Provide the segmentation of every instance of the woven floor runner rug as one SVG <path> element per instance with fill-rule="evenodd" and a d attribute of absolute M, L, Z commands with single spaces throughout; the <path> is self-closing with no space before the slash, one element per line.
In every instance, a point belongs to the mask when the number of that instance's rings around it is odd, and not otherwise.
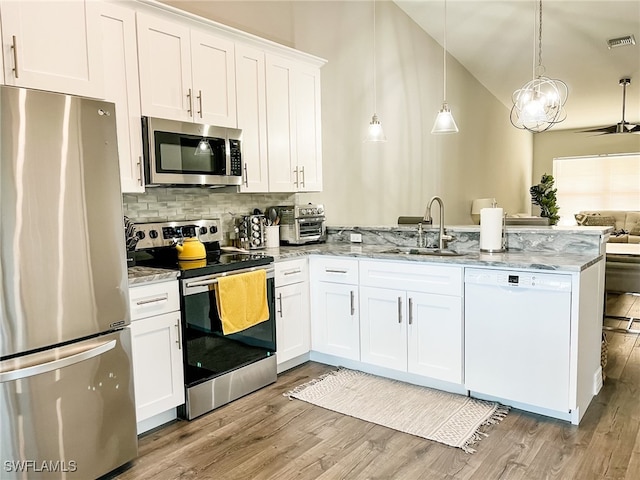
<path fill-rule="evenodd" d="M 461 449 L 468 453 L 474 453 L 477 442 L 487 435 L 480 428 L 499 423 L 507 414 L 509 408 L 497 403 L 479 400 L 465 396 L 414 385 L 353 370 L 341 368 L 299 386 L 283 395 L 310 403 L 336 412 Z"/>

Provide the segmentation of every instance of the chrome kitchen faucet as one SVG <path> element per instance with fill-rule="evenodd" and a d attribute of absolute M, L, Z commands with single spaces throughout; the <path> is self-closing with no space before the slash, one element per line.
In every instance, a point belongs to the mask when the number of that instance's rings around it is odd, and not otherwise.
<path fill-rule="evenodd" d="M 438 196 L 433 196 L 430 200 L 426 208 L 424 218 L 425 223 L 433 223 L 431 215 L 431 207 L 434 201 L 438 201 L 439 205 L 439 243 L 438 247 L 441 251 L 446 247 L 445 242 L 453 240 L 453 237 L 449 235 L 445 235 L 444 222 L 444 205 L 442 199 Z"/>

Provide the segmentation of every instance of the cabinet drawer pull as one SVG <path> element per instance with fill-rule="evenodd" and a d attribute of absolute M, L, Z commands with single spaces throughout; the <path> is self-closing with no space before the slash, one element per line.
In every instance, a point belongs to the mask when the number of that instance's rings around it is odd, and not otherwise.
<path fill-rule="evenodd" d="M 351 290 L 350 293 L 350 310 L 351 316 L 354 316 L 355 312 L 355 295 L 353 290 Z"/>
<path fill-rule="evenodd" d="M 188 90 L 187 96 L 188 102 L 188 113 L 191 118 L 193 115 L 193 108 L 192 95 L 192 91 L 190 87 Z"/>
<path fill-rule="evenodd" d="M 178 349 L 181 350 L 181 336 L 180 325 L 180 321 L 178 318 L 177 321 L 175 325 L 177 333 L 177 338 L 176 342 L 178 346 Z"/>
<path fill-rule="evenodd" d="M 202 100 L 202 93 L 200 89 L 198 92 L 197 98 L 199 102 L 199 109 L 198 113 L 201 119 L 203 117 Z"/>
<path fill-rule="evenodd" d="M 398 297 L 398 323 L 401 324 L 402 322 L 402 298 L 400 297 Z"/>
<path fill-rule="evenodd" d="M 17 40 L 15 35 L 13 35 L 12 38 L 12 45 L 11 47 L 13 51 L 14 62 L 14 66 L 13 70 L 15 75 L 15 78 L 19 78 L 18 63 L 17 44 Z"/>
<path fill-rule="evenodd" d="M 287 276 L 285 275 L 299 274 L 301 273 L 301 269 L 292 269 L 294 270 L 290 270 L 283 272 L 283 275 Z"/>
<path fill-rule="evenodd" d="M 166 294 L 160 297 L 157 297 L 141 300 L 136 301 L 136 305 L 140 306 L 149 304 L 163 302 L 168 300 L 168 295 Z"/>
<path fill-rule="evenodd" d="M 279 293 L 278 296 L 279 306 L 279 310 L 277 310 L 277 313 L 279 313 L 281 318 L 283 317 L 282 299 L 282 293 Z"/>
<path fill-rule="evenodd" d="M 325 273 L 330 273 L 343 274 L 347 274 L 348 272 L 347 270 L 333 269 L 331 269 L 327 268 L 326 270 L 325 268 Z"/>
<path fill-rule="evenodd" d="M 412 325 L 413 321 L 413 302 L 412 298 L 409 298 L 409 319 L 408 321 L 409 325 Z"/>

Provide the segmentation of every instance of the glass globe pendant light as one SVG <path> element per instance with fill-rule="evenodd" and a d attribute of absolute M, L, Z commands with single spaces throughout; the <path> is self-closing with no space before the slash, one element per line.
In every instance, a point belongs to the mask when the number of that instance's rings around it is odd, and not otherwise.
<path fill-rule="evenodd" d="M 373 0 L 373 68 L 374 112 L 369 126 L 367 135 L 364 141 L 367 142 L 386 142 L 387 140 L 377 115 L 377 93 L 376 70 L 376 9 L 375 0 Z"/>
<path fill-rule="evenodd" d="M 447 54 L 446 41 L 446 29 L 447 17 L 446 0 L 444 2 L 444 27 L 443 50 L 443 102 L 440 110 L 437 115 L 436 119 L 431 132 L 433 134 L 441 134 L 458 133 L 458 128 L 452 114 L 446 99 L 446 58 Z"/>
<path fill-rule="evenodd" d="M 538 58 L 537 67 L 535 63 L 535 19 L 534 23 L 534 56 L 533 79 L 512 94 L 513 105 L 511 111 L 510 118 L 511 122 L 516 128 L 523 129 L 536 133 L 543 132 L 566 119 L 566 113 L 564 109 L 568 94 L 568 88 L 565 82 L 544 76 L 545 70 L 542 64 L 542 0 L 539 0 Z"/>

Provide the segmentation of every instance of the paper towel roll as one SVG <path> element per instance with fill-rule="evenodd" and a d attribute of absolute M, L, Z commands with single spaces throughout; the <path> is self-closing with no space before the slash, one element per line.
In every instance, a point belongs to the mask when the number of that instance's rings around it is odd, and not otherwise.
<path fill-rule="evenodd" d="M 489 252 L 496 251 L 502 251 L 503 208 L 484 208 L 480 210 L 480 250 Z"/>

